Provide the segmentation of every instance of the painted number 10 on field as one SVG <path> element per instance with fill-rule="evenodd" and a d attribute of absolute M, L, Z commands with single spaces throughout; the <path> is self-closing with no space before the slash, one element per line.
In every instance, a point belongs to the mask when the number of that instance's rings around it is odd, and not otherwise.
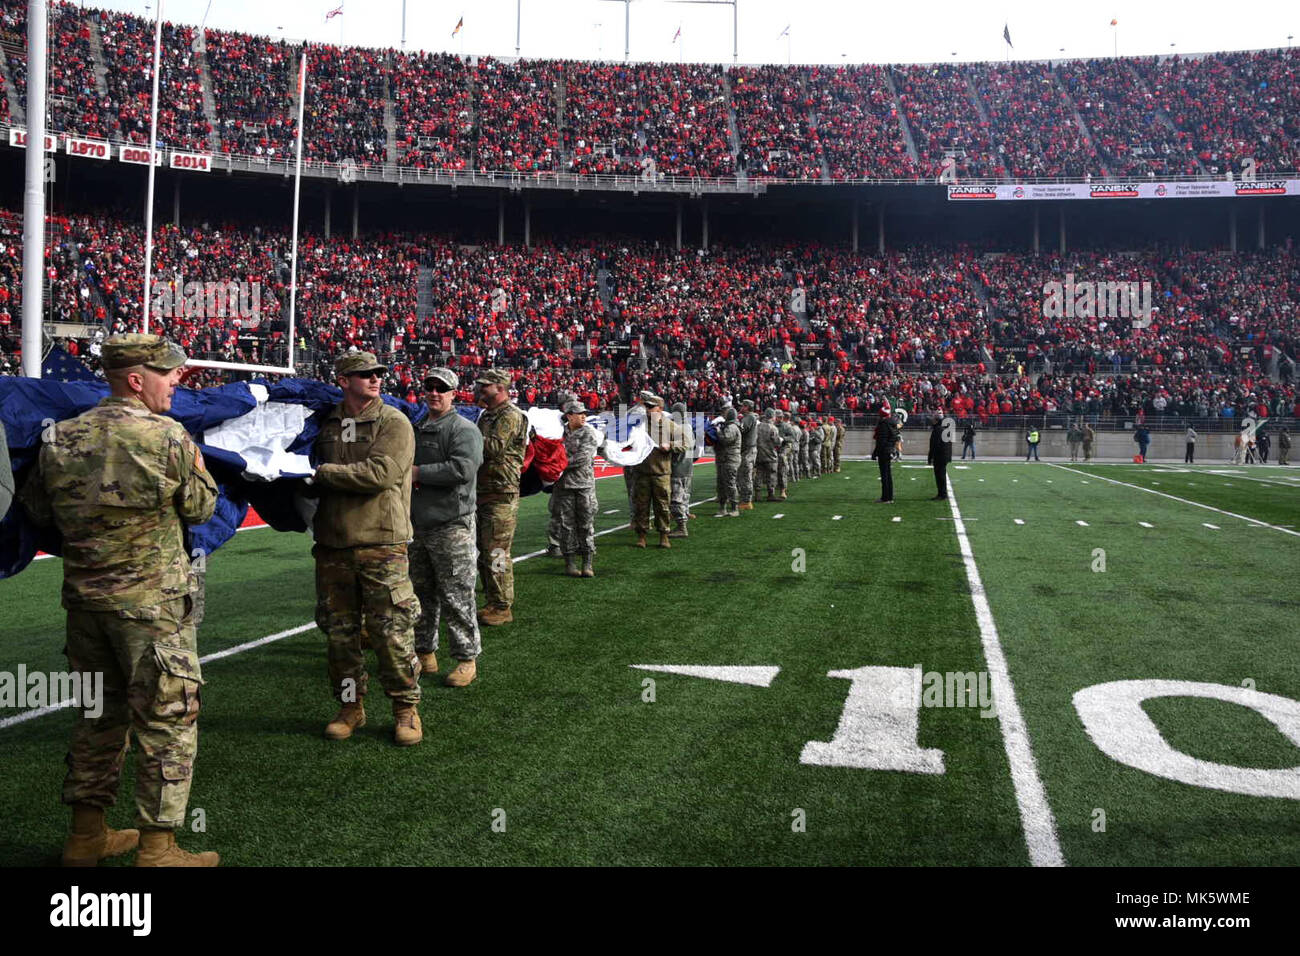
<path fill-rule="evenodd" d="M 1147 679 L 1115 681 L 1086 687 L 1074 694 L 1072 702 L 1086 734 L 1101 751 L 1120 764 L 1187 785 L 1248 795 L 1300 800 L 1300 768 L 1249 768 L 1203 760 L 1178 750 L 1166 740 L 1141 705 L 1147 700 L 1166 697 L 1212 699 L 1248 708 L 1262 716 L 1295 746 L 1300 748 L 1300 701 L 1254 689 L 1214 683 Z M 944 751 L 920 745 L 921 710 L 925 706 L 980 708 L 981 716 L 1000 716 L 979 674 L 947 675 L 946 686 L 940 674 L 922 674 L 921 667 L 867 666 L 828 672 L 826 677 L 850 682 L 839 721 L 829 740 L 808 740 L 799 755 L 800 764 L 863 770 L 945 774 Z M 634 669 L 768 688 L 779 673 L 779 666 L 629 665 Z"/>

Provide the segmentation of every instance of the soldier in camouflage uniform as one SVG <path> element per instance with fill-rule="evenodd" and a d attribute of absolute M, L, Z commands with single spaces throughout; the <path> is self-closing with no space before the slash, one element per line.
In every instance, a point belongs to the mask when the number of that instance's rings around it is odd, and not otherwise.
<path fill-rule="evenodd" d="M 368 685 L 362 636 L 367 637 L 378 659 L 380 682 L 394 709 L 395 742 L 405 747 L 421 742 L 419 666 L 414 647 L 414 626 L 421 609 L 409 576 L 408 543 L 411 539 L 411 484 L 415 447 L 413 428 L 404 414 L 383 402 L 380 391 L 384 367 L 371 352 L 350 352 L 336 359 L 335 370 L 344 398 L 326 417 L 314 446 L 315 470 L 312 487 L 320 497 L 313 521 L 316 568 L 316 623 L 326 637 L 330 685 L 342 708 L 324 730 L 328 739 L 345 740 L 367 721 L 363 704 Z"/>
<path fill-rule="evenodd" d="M 415 626 L 415 648 L 423 673 L 436 673 L 439 623 L 445 620 L 452 657 L 459 662 L 443 681 L 448 686 L 463 687 L 475 680 L 481 644 L 475 604 L 475 575 L 477 551 L 475 527 L 477 474 L 483 458 L 481 432 L 452 406 L 459 379 L 450 368 L 433 368 L 423 381 L 429 414 L 416 426 L 411 513 L 414 535 L 410 553 L 410 577 L 423 611 Z"/>
<path fill-rule="evenodd" d="M 563 557 L 563 551 L 562 544 L 563 540 L 558 503 L 553 493 L 549 496 L 548 507 L 548 519 L 547 532 L 548 546 L 546 550 L 546 557 Z M 564 407 L 571 402 L 578 401 L 577 395 L 571 392 L 559 391 L 557 397 L 562 416 Z"/>
<path fill-rule="evenodd" d="M 716 456 L 715 474 L 716 478 L 716 494 L 719 506 L 717 517 L 739 517 L 737 479 L 741 458 L 741 434 L 735 409 L 729 406 L 723 410 L 723 421 L 717 425 Z"/>
<path fill-rule="evenodd" d="M 594 472 L 594 455 L 604 446 L 604 437 L 586 424 L 586 409 L 576 400 L 566 404 L 563 409 L 566 420 L 564 443 L 568 464 L 552 489 L 552 496 L 558 503 L 566 575 L 573 577 L 594 577 L 593 556 L 596 549 L 594 524 L 598 508 Z"/>
<path fill-rule="evenodd" d="M 483 437 L 483 463 L 479 470 L 477 493 L 478 571 L 483 584 L 485 604 L 478 614 L 479 625 L 496 626 L 512 622 L 514 597 L 513 572 L 511 552 L 519 507 L 519 483 L 529 437 L 529 426 L 526 416 L 509 398 L 510 376 L 504 369 L 489 369 L 476 380 L 476 397 L 483 410 L 477 425 Z"/>
<path fill-rule="evenodd" d="M 824 475 L 832 472 L 834 468 L 833 452 L 836 433 L 832 419 L 828 419 L 822 424 L 823 435 L 821 471 Z"/>
<path fill-rule="evenodd" d="M 782 500 L 788 499 L 788 485 L 790 481 L 797 480 L 795 473 L 796 457 L 799 453 L 801 430 L 790 419 L 788 415 L 783 417 L 779 427 L 783 441 L 782 449 L 785 472 L 781 479 L 778 497 Z"/>
<path fill-rule="evenodd" d="M 755 478 L 756 486 L 766 488 L 766 500 L 770 502 L 776 500 L 773 493 L 774 488 L 779 488 L 779 467 L 781 436 L 775 424 L 776 414 L 775 409 L 769 408 L 764 411 L 762 420 L 756 430 L 756 445 Z"/>
<path fill-rule="evenodd" d="M 846 432 L 846 428 L 844 424 L 832 417 L 835 431 L 835 437 L 833 447 L 833 471 L 837 473 L 841 471 L 841 458 Z"/>
<path fill-rule="evenodd" d="M 807 473 L 811 478 L 820 478 L 822 462 L 822 447 L 824 440 L 824 433 L 819 422 L 812 420 L 805 431 L 807 443 L 806 459 L 808 468 Z"/>
<path fill-rule="evenodd" d="M 757 454 L 757 429 L 759 421 L 754 411 L 754 403 L 750 400 L 745 400 L 739 403 L 742 417 L 739 425 L 742 437 L 741 446 L 741 462 L 737 477 L 737 482 L 739 499 L 738 510 L 752 510 L 754 494 L 754 471 Z"/>
<path fill-rule="evenodd" d="M 647 411 L 646 431 L 654 447 L 647 458 L 633 469 L 636 471 L 633 528 L 637 536 L 636 547 L 645 547 L 652 503 L 656 528 L 660 535 L 659 548 L 669 548 L 670 490 L 671 464 L 674 453 L 685 451 L 685 431 L 668 416 L 663 414 L 663 399 L 648 391 L 642 391 L 640 396 Z"/>
<path fill-rule="evenodd" d="M 184 525 L 205 523 L 214 512 L 219 492 L 196 445 L 178 422 L 166 416 L 186 355 L 177 347 L 155 335 L 128 334 L 108 338 L 101 356 L 111 395 L 82 415 L 54 426 L 20 498 L 35 522 L 54 526 L 63 534 L 63 605 L 68 611 L 65 652 L 73 672 L 103 674 L 103 705 L 100 717 L 78 720 L 72 738 L 61 799 L 73 808 L 73 824 L 62 855 L 65 866 L 94 866 L 102 858 L 119 855 L 140 844 L 137 866 L 216 866 L 217 853 L 189 854 L 175 845 L 174 831 L 184 825 L 197 746 L 201 675 Z M 135 787 L 136 818 L 141 831 L 107 829 L 103 812 L 115 802 L 129 737 L 137 743 Z"/>
<path fill-rule="evenodd" d="M 669 534 L 670 538 L 688 538 L 688 523 L 691 518 L 690 507 L 692 493 L 695 446 L 694 436 L 686 420 L 687 408 L 686 403 L 677 402 L 671 408 L 673 420 L 683 428 L 685 433 L 684 443 L 686 450 L 680 455 L 674 453 L 671 470 L 670 506 L 675 527 Z"/>

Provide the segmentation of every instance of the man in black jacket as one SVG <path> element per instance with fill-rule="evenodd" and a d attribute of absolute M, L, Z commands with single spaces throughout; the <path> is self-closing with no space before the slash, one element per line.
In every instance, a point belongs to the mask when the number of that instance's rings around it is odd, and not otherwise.
<path fill-rule="evenodd" d="M 899 427 L 893 418 L 890 407 L 886 405 L 880 408 L 880 419 L 874 433 L 875 445 L 872 452 L 872 458 L 876 459 L 880 470 L 881 496 L 876 503 L 888 503 L 893 501 L 892 463 L 892 455 L 899 437 Z"/>
<path fill-rule="evenodd" d="M 936 411 L 932 415 L 932 424 L 930 436 L 927 463 L 933 466 L 936 484 L 937 493 L 933 500 L 947 500 L 947 484 L 946 471 L 948 463 L 951 459 L 951 444 L 948 438 L 950 433 L 946 434 L 947 427 L 941 413 Z"/>

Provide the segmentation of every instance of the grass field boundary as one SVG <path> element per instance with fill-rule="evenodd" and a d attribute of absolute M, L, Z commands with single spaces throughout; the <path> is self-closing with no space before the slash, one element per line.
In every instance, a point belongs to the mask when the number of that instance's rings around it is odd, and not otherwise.
<path fill-rule="evenodd" d="M 225 658 L 293 636 L 316 628 L 317 624 L 313 621 L 228 648 L 200 658 L 200 665 Z M 57 703 L 26 711 L 0 720 L 0 730 L 70 707 L 74 704 L 74 700 L 68 699 Z M 610 534 L 630 527 L 630 521 L 595 533 L 595 537 Z M 545 548 L 513 559 L 512 564 L 516 564 L 545 554 Z M 690 503 L 690 508 L 715 500 L 716 495 Z M 269 526 L 250 526 L 249 530 Z"/>
<path fill-rule="evenodd" d="M 1005 656 L 985 589 L 982 582 L 952 485 L 949 482 L 948 499 L 960 550 L 963 559 L 986 662 L 993 688 L 993 695 L 1031 864 L 1035 866 L 1065 866 L 1065 861 L 1060 846 L 1055 822 L 1035 760 L 1027 728 L 1017 703 Z"/>
<path fill-rule="evenodd" d="M 1217 508 L 1206 504 L 1126 482 L 1086 472 L 1082 472 L 1064 465 L 1048 462 L 1051 466 L 1074 474 L 1092 478 L 1159 496 L 1182 503 L 1191 505 L 1281 532 L 1296 537 L 1300 537 L 1300 532 L 1247 516 Z"/>

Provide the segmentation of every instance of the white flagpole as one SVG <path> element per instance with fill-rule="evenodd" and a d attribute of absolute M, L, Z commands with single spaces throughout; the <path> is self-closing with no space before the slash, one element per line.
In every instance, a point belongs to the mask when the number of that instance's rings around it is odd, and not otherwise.
<path fill-rule="evenodd" d="M 297 161 L 295 178 L 292 223 L 291 276 L 288 334 L 288 354 L 287 367 L 295 368 L 294 355 L 296 327 L 296 303 L 298 256 L 298 233 L 304 130 L 304 111 L 306 82 L 308 62 L 306 46 L 304 44 L 299 77 L 299 105 L 297 139 Z"/>
<path fill-rule="evenodd" d="M 163 0 L 157 0 L 153 67 L 149 159 L 145 213 L 146 236 L 145 247 L 145 267 L 142 330 L 148 334 L 150 317 L 153 250 L 153 211 L 156 171 L 155 156 L 157 137 L 162 12 Z"/>
<path fill-rule="evenodd" d="M 47 43 L 47 23 L 46 0 L 28 0 L 28 46 L 27 135 L 25 164 L 22 301 L 22 365 L 24 376 L 41 378 L 43 307 L 43 281 L 45 277 L 45 134 Z"/>

